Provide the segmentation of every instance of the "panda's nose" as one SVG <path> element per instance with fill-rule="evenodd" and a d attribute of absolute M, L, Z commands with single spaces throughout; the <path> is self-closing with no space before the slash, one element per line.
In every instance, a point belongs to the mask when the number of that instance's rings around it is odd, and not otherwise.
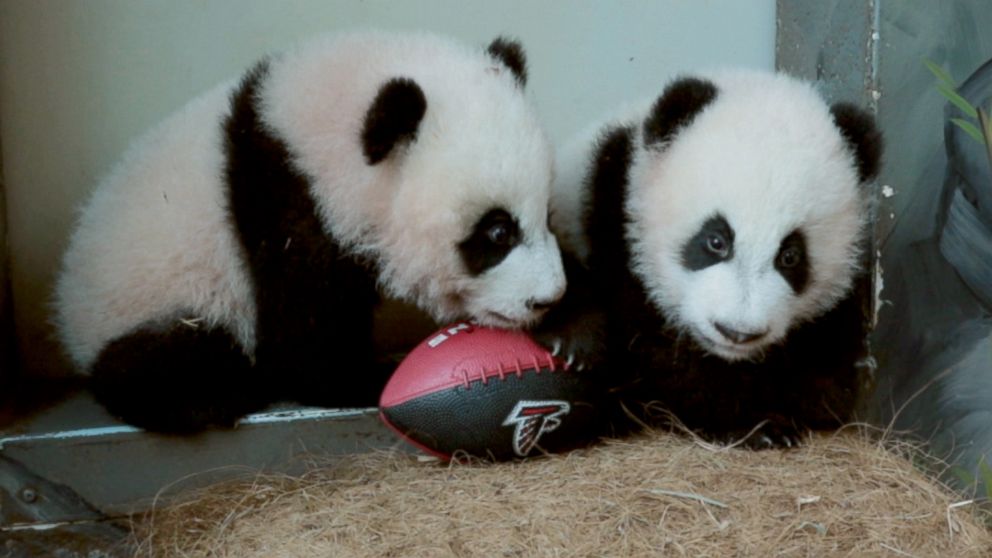
<path fill-rule="evenodd" d="M 763 337 L 768 333 L 767 329 L 759 331 L 740 331 L 718 322 L 713 322 L 714 327 L 727 339 L 734 343 L 741 344 L 746 344 L 757 340 Z"/>

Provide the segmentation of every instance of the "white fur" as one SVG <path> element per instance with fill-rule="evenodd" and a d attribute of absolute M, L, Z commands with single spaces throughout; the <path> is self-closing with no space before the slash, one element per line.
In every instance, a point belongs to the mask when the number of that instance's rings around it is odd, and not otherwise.
<path fill-rule="evenodd" d="M 554 299 L 564 288 L 564 276 L 556 244 L 545 226 L 553 159 L 547 140 L 512 73 L 479 49 L 469 49 L 433 35 L 369 32 L 321 38 L 271 60 L 270 73 L 261 86 L 262 120 L 288 145 L 296 164 L 310 179 L 323 224 L 348 250 L 376 259 L 382 268 L 379 284 L 387 294 L 415 302 L 439 320 L 467 317 L 486 323 L 519 328 L 541 317 L 527 306 L 527 301 Z M 228 97 L 235 83 L 227 83 L 188 105 L 138 141 L 85 205 L 65 256 L 55 295 L 57 329 L 70 356 L 85 371 L 108 341 L 147 321 L 191 318 L 230 329 L 249 356 L 254 352 L 255 311 L 250 281 L 226 212 L 221 122 L 229 114 Z M 380 86 L 394 77 L 412 78 L 424 91 L 428 107 L 415 141 L 373 167 L 365 163 L 359 138 L 364 116 Z M 467 276 L 455 249 L 479 216 L 498 204 L 517 217 L 524 242 L 498 266 L 475 278 Z"/>
<path fill-rule="evenodd" d="M 630 221 L 626 234 L 633 256 L 633 270 L 647 288 L 650 299 L 674 326 L 687 332 L 705 349 L 728 360 L 758 358 L 764 349 L 781 340 L 791 328 L 830 309 L 849 291 L 857 265 L 859 243 L 866 228 L 867 213 L 854 157 L 834 124 L 828 107 L 810 85 L 784 75 L 739 71 L 703 76 L 715 83 L 719 94 L 668 147 L 645 149 L 639 135 L 646 110 L 636 122 L 636 148 L 629 177 L 630 185 L 626 208 Z M 694 272 L 682 266 L 681 248 L 716 211 L 724 215 L 735 232 L 733 259 Z M 782 239 L 797 227 L 805 232 L 811 271 L 810 284 L 798 297 L 773 264 Z M 762 340 L 745 345 L 731 344 L 713 326 L 715 321 L 740 331 L 770 331 Z"/>
<path fill-rule="evenodd" d="M 237 242 L 228 221 L 220 181 L 223 170 L 221 123 L 228 112 L 229 83 L 191 103 L 137 141 L 87 202 L 65 254 L 55 293 L 56 321 L 63 346 L 79 367 L 88 367 L 104 344 L 140 324 L 151 320 L 185 319 L 201 320 L 205 326 L 225 325 L 250 355 L 254 349 L 255 308 L 250 281 L 242 269 Z"/>

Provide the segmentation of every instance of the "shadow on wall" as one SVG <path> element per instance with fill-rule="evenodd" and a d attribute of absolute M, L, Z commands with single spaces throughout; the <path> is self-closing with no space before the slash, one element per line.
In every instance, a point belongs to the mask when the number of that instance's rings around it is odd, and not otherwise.
<path fill-rule="evenodd" d="M 968 134 L 956 120 L 967 119 L 958 106 L 949 102 L 945 107 L 944 144 L 948 166 L 938 203 L 934 209 L 935 231 L 930 237 L 912 243 L 902 253 L 886 262 L 884 299 L 898 302 L 882 309 L 890 326 L 884 329 L 878 342 L 884 380 L 876 399 L 898 430 L 912 430 L 929 442 L 933 453 L 953 464 L 951 480 L 964 484 L 977 476 L 992 455 L 992 256 L 992 161 L 980 134 Z M 959 87 L 958 94 L 974 107 L 992 107 L 992 61 L 986 62 Z"/>

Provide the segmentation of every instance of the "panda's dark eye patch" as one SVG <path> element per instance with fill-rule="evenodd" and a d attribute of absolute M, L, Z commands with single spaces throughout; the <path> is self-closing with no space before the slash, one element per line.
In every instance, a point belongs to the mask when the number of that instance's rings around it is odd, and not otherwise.
<path fill-rule="evenodd" d="M 683 245 L 681 252 L 683 266 L 687 269 L 693 271 L 701 270 L 718 263 L 729 260 L 733 257 L 734 230 L 721 214 L 716 214 L 705 221 L 696 234 Z"/>
<path fill-rule="evenodd" d="M 518 223 L 512 215 L 502 208 L 494 208 L 485 213 L 474 225 L 468 237 L 458 243 L 458 249 L 465 267 L 471 275 L 478 275 L 500 263 L 521 240 L 521 235 Z"/>
<path fill-rule="evenodd" d="M 792 288 L 797 295 L 802 293 L 809 283 L 810 269 L 807 252 L 805 235 L 797 229 L 785 237 L 782 241 L 775 259 L 774 266 Z"/>

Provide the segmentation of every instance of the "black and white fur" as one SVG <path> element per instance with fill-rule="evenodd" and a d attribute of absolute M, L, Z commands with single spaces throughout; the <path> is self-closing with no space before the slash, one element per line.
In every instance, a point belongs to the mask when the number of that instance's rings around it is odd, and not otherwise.
<path fill-rule="evenodd" d="M 321 38 L 256 64 L 239 82 L 226 84 L 187 105 L 139 140 L 86 203 L 65 256 L 56 291 L 56 324 L 67 353 L 82 372 L 91 374 L 95 395 L 112 413 L 147 429 L 180 432 L 233 424 L 239 417 L 280 398 L 327 406 L 374 405 L 385 378 L 373 371 L 372 312 L 382 297 L 412 302 L 440 322 L 468 317 L 484 324 L 511 328 L 531 325 L 564 293 L 565 280 L 557 245 L 547 227 L 553 152 L 525 96 L 526 62 L 520 44 L 500 37 L 483 52 L 432 35 L 367 32 Z"/>
<path fill-rule="evenodd" d="M 866 183 L 877 173 L 881 145 L 871 117 L 849 104 L 827 106 L 810 85 L 784 75 L 739 71 L 673 81 L 660 96 L 576 141 L 561 156 L 561 170 L 553 192 L 553 228 L 560 233 L 572 294 L 542 327 L 541 337 L 597 371 L 633 413 L 652 402 L 710 440 L 733 440 L 762 425 L 745 443 L 753 447 L 794 445 L 805 428 L 825 428 L 849 417 L 857 394 L 855 362 L 864 355 L 864 265 L 869 205 Z"/>

